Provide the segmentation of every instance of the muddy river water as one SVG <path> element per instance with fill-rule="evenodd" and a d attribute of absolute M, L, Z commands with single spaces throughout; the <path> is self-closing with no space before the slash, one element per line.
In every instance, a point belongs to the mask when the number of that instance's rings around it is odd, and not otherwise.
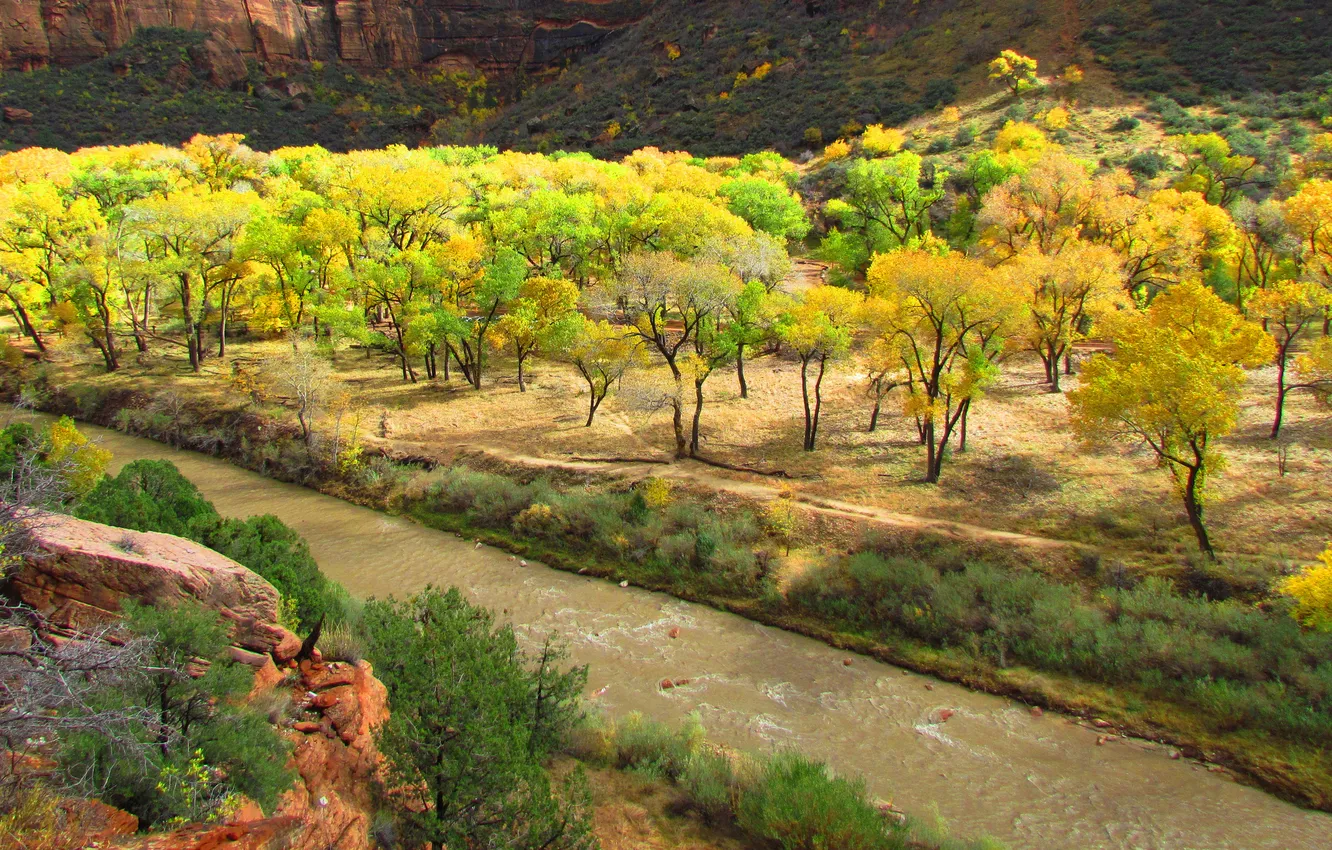
<path fill-rule="evenodd" d="M 910 812 L 929 817 L 933 806 L 956 834 L 988 834 L 1015 848 L 1126 848 L 1188 850 L 1325 850 L 1332 847 L 1332 816 L 1305 811 L 1185 760 L 1171 760 L 1165 747 L 1121 740 L 1097 746 L 1098 733 L 1051 712 L 1037 718 L 1015 701 L 975 692 L 857 656 L 847 667 L 848 654 L 809 639 L 666 596 L 519 562 L 508 554 L 292 485 L 274 482 L 222 461 L 88 426 L 85 430 L 114 452 L 113 470 L 135 458 L 170 458 L 226 515 L 274 514 L 304 535 L 323 570 L 358 596 L 404 595 L 427 585 L 458 585 L 476 602 L 497 610 L 530 636 L 554 631 L 569 640 L 575 660 L 590 665 L 589 693 L 611 713 L 635 711 L 675 724 L 693 710 L 700 713 L 710 738 L 750 749 L 791 746 L 828 761 L 840 773 L 865 775 L 873 793 Z M 691 680 L 686 686 L 662 691 L 657 684 L 666 678 Z M 943 708 L 956 713 L 936 723 Z"/>

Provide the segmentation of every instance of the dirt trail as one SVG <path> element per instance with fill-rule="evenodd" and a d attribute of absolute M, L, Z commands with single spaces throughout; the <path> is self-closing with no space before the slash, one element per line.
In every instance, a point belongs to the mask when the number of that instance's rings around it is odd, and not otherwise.
<path fill-rule="evenodd" d="M 694 482 L 716 490 L 764 501 L 778 498 L 784 487 L 736 478 L 722 474 L 714 467 L 696 460 L 677 460 L 669 463 L 659 459 L 628 460 L 560 459 L 532 456 L 499 446 L 468 443 L 455 446 L 459 455 L 480 454 L 514 465 L 597 474 L 631 480 L 654 477 Z M 1070 547 L 1075 544 L 1064 541 L 891 511 L 873 506 L 795 493 L 792 497 L 806 510 L 835 517 L 872 522 L 892 527 L 929 532 L 954 539 L 1013 545 L 1048 550 Z"/>
<path fill-rule="evenodd" d="M 825 282 L 828 264 L 818 261 L 805 258 L 792 258 L 792 270 L 783 281 L 781 285 L 782 290 L 791 294 L 798 294 Z"/>

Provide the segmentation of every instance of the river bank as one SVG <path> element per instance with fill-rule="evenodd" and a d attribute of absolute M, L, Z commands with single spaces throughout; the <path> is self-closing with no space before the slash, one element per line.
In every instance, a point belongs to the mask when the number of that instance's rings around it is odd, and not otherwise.
<path fill-rule="evenodd" d="M 1300 805 L 1332 810 L 1332 761 L 1317 743 L 1288 738 L 1275 740 L 1262 729 L 1220 728 L 1216 714 L 1124 686 L 1112 687 L 1049 671 L 993 664 L 963 647 L 937 647 L 896 633 L 867 633 L 787 605 L 782 598 L 748 589 L 738 594 L 729 587 L 709 587 L 623 559 L 608 559 L 545 540 L 471 522 L 466 513 L 433 510 L 421 498 L 425 486 L 418 480 L 434 466 L 429 459 L 369 450 L 360 458 L 358 475 L 347 475 L 309 454 L 294 429 L 245 407 L 197 406 L 179 400 L 166 412 L 145 393 L 86 384 L 54 387 L 44 396 L 44 408 L 85 421 L 224 458 L 266 476 L 307 487 L 365 507 L 411 517 L 414 521 L 562 568 L 614 582 L 626 582 L 721 610 L 971 688 L 1079 717 L 1087 725 L 1172 746 L 1182 754 Z M 804 532 L 843 547 L 856 536 L 854 528 L 824 519 Z M 539 474 L 533 470 L 506 467 L 487 457 L 485 467 L 527 481 Z M 587 483 L 586 476 L 569 475 L 567 484 Z"/>
<path fill-rule="evenodd" d="M 1113 737 L 1096 747 L 1107 731 L 1070 725 L 1054 715 L 1036 719 L 1022 706 L 901 673 L 862 658 L 852 661 L 827 646 L 757 626 L 722 626 L 723 638 L 694 646 L 694 628 L 727 616 L 648 593 L 646 609 L 639 591 L 567 573 L 565 580 L 492 550 L 406 521 L 327 500 L 310 490 L 279 485 L 206 458 L 110 433 L 102 434 L 119 456 L 169 456 L 192 478 L 225 476 L 225 487 L 203 486 L 220 509 L 243 514 L 274 512 L 309 538 L 320 565 L 359 595 L 405 593 L 423 584 L 459 584 L 532 631 L 547 628 L 575 637 L 575 650 L 604 673 L 589 686 L 607 708 L 676 717 L 701 708 L 707 726 L 737 746 L 791 742 L 851 773 L 863 773 L 899 790 L 898 805 L 925 807 L 938 798 L 943 816 L 964 831 L 993 834 L 1017 846 L 1065 845 L 1068 832 L 1062 811 L 1075 811 L 1082 846 L 1193 847 L 1198 835 L 1209 835 L 1204 847 L 1296 846 L 1328 825 L 1321 815 L 1297 813 L 1186 760 L 1170 762 L 1167 748 Z M 825 631 L 826 642 L 884 657 L 912 657 L 907 647 L 880 646 Z M 1167 802 L 1193 812 L 1203 797 L 1229 807 L 1207 815 L 1210 823 L 1174 822 Z M 962 786 L 985 788 L 979 807 L 957 798 Z M 1031 822 L 1055 818 L 1042 842 L 1032 842 Z M 914 659 L 947 669 L 948 657 L 928 658 L 920 646 Z M 663 691 L 664 678 L 691 679 L 687 685 Z M 576 583 L 579 605 L 567 605 L 568 581 Z M 1030 685 L 1053 689 L 1060 685 L 1035 676 Z M 937 720 L 944 707 L 959 714 L 945 723 Z M 1254 825 L 1237 831 L 1235 811 Z M 1292 818 L 1303 825 L 1291 833 L 1282 825 Z M 953 669 L 964 682 L 975 671 Z M 562 568 L 577 573 L 578 562 L 566 561 Z M 819 624 L 791 624 L 817 633 Z M 670 629 L 682 630 L 681 640 L 669 637 Z"/>

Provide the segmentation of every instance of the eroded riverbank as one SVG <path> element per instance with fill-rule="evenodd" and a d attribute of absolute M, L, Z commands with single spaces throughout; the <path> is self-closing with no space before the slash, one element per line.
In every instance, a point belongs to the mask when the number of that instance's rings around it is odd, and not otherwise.
<path fill-rule="evenodd" d="M 845 772 L 865 774 L 874 792 L 915 813 L 927 815 L 932 804 L 959 833 L 993 835 L 1015 848 L 1314 848 L 1326 846 L 1332 817 L 1297 808 L 1185 760 L 1171 761 L 1165 748 L 1125 739 L 1097 746 L 1098 733 L 1051 712 L 1037 718 L 1019 704 L 857 657 L 847 666 L 847 654 L 814 641 L 668 596 L 521 563 L 505 553 L 293 485 L 281 484 L 212 458 L 85 425 L 115 455 L 114 468 L 137 457 L 169 458 L 227 515 L 274 513 L 305 536 L 324 571 L 360 596 L 408 593 L 429 583 L 461 586 L 476 601 L 502 612 L 528 633 L 558 632 L 570 641 L 576 661 L 591 664 L 589 692 L 612 713 L 636 710 L 672 722 L 697 709 L 713 738 L 744 747 L 794 745 Z M 689 679 L 689 684 L 663 691 L 659 685 L 663 679 Z M 939 723 L 943 709 L 956 713 Z"/>

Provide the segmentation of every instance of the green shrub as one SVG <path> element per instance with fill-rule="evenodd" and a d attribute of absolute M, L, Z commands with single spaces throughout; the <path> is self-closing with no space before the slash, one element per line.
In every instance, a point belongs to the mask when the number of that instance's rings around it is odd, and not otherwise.
<path fill-rule="evenodd" d="M 216 613 L 195 603 L 184 603 L 169 609 L 126 604 L 124 610 L 129 628 L 150 641 L 146 663 L 155 673 L 119 683 L 100 708 L 112 715 L 151 717 L 152 721 L 135 720 L 117 735 L 82 733 L 66 737 L 60 746 L 61 767 L 70 779 L 98 788 L 100 798 L 139 817 L 142 827 L 169 825 L 182 820 L 211 820 L 222 816 L 237 794 L 246 795 L 271 812 L 279 795 L 290 787 L 295 776 L 284 766 L 289 743 L 270 725 L 264 714 L 239 703 L 254 679 L 250 668 L 231 661 L 226 652 L 229 632 Z M 197 657 L 211 661 L 202 675 L 190 675 Z"/>
<path fill-rule="evenodd" d="M 737 816 L 738 825 L 747 833 L 786 850 L 824 850 L 831 847 L 840 850 L 877 850 L 904 846 L 902 840 L 895 835 L 888 822 L 868 800 L 863 782 L 831 776 L 826 765 L 793 752 L 783 752 L 768 760 L 754 786 L 741 796 Z"/>

